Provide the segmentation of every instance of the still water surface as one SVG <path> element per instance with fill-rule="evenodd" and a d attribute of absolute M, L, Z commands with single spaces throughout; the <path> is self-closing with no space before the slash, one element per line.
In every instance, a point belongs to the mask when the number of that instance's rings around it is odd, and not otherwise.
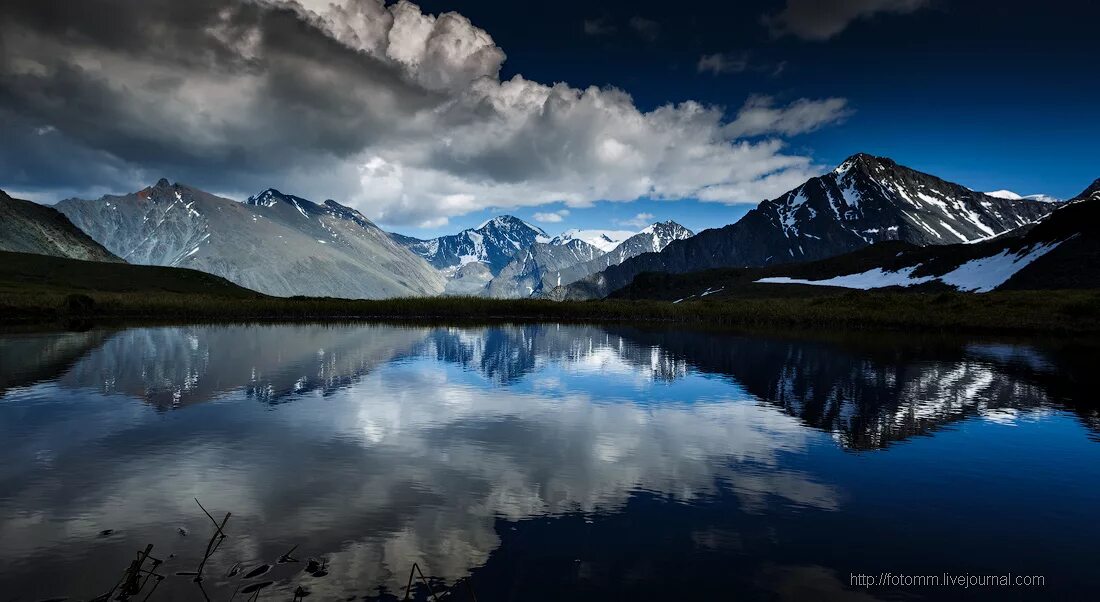
<path fill-rule="evenodd" d="M 1100 533 L 1100 416 L 1094 394 L 1095 352 L 1079 347 L 890 337 L 807 339 L 555 324 L 487 327 L 360 325 L 181 326 L 0 337 L 0 600 L 87 599 L 111 588 L 138 549 L 152 543 L 166 578 L 151 600 L 196 600 L 203 596 L 186 572 L 195 570 L 213 529 L 193 498 L 219 518 L 231 511 L 227 538 L 205 567 L 203 588 L 212 600 L 225 600 L 240 587 L 271 580 L 259 599 L 290 600 L 298 585 L 311 592 L 311 600 L 400 599 L 414 561 L 441 588 L 469 575 L 479 601 L 658 600 L 1090 599 L 1095 595 Z M 1042 575 L 1047 585 L 1033 588 L 852 587 L 852 573 Z M 303 571 L 309 557 L 325 561 L 327 574 L 315 577 Z M 249 581 L 241 575 L 265 564 L 274 568 Z M 290 548 L 299 562 L 276 562 Z"/>

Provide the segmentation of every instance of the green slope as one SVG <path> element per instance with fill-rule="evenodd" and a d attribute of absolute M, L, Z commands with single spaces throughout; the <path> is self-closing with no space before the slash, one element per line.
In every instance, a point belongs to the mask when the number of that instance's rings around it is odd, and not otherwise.
<path fill-rule="evenodd" d="M 37 254 L 0 251 L 0 296 L 21 295 L 93 293 L 126 293 L 202 295 L 242 299 L 263 297 L 263 295 L 234 284 L 223 278 L 202 272 L 188 269 L 80 260 Z"/>

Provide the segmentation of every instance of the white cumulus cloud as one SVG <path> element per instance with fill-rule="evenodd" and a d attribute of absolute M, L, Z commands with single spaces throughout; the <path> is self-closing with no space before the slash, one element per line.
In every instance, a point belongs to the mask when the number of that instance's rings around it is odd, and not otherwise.
<path fill-rule="evenodd" d="M 651 213 L 642 212 L 637 214 L 633 217 L 625 220 L 619 220 L 615 223 L 626 226 L 630 226 L 638 228 L 643 228 L 651 224 L 655 216 L 655 215 Z"/>
<path fill-rule="evenodd" d="M 243 197 L 270 185 L 314 199 L 333 198 L 357 207 L 371 218 L 392 226 L 445 224 L 448 218 L 485 209 L 535 207 L 555 202 L 578 208 L 600 201 L 694 198 L 725 203 L 754 202 L 777 195 L 821 171 L 807 155 L 788 151 L 784 138 L 840 121 L 850 112 L 844 99 L 801 99 L 785 105 L 767 97 L 752 97 L 730 121 L 722 108 L 688 101 L 641 110 L 623 89 L 532 81 L 518 74 L 504 81 L 498 76 L 506 55 L 488 33 L 458 13 L 428 14 L 407 0 L 387 5 L 383 0 L 208 2 L 177 5 L 168 0 L 99 0 L 121 16 L 110 25 L 85 18 L 75 2 L 52 11 L 50 26 L 39 25 L 37 0 L 13 0 L 0 9 L 0 36 L 6 44 L 0 63 L 0 121 L 17 133 L 48 126 L 55 129 L 32 144 L 8 144 L 0 155 L 22 179 L 7 184 L 23 190 L 135 190 L 162 176 Z M 628 24 L 638 35 L 659 36 L 657 23 L 638 17 Z M 93 160 L 57 171 L 57 158 L 75 153 Z M 705 63 L 720 71 L 734 68 L 728 57 Z"/>
<path fill-rule="evenodd" d="M 793 135 L 814 131 L 825 125 L 839 122 L 851 113 L 846 100 L 841 98 L 830 98 L 822 100 L 800 99 L 786 106 L 777 106 L 773 98 L 766 96 L 754 96 L 747 100 L 738 113 L 735 120 L 724 126 L 725 134 L 732 137 L 755 136 L 770 134 Z"/>
<path fill-rule="evenodd" d="M 563 221 L 564 217 L 568 216 L 570 212 L 566 208 L 555 212 L 535 212 L 532 219 L 541 223 L 559 223 Z"/>

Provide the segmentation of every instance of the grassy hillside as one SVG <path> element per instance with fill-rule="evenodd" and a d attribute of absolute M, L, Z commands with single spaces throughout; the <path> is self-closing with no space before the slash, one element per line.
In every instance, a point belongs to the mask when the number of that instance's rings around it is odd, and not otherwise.
<path fill-rule="evenodd" d="M 78 293 L 124 294 L 128 293 L 202 295 L 241 299 L 259 298 L 263 295 L 236 285 L 223 278 L 195 270 L 78 260 L 44 255 L 0 251 L 0 298 L 10 301 L 22 296 L 31 299 L 44 296 Z"/>
<path fill-rule="evenodd" d="M 62 320 L 120 320 L 202 321 L 357 319 L 561 321 L 653 321 L 737 327 L 783 327 L 857 330 L 884 329 L 943 331 L 1050 333 L 1100 332 L 1100 291 L 1009 291 L 979 295 L 946 292 L 914 293 L 848 291 L 813 287 L 812 295 L 791 294 L 798 288 L 784 285 L 759 289 L 756 293 L 734 298 L 694 300 L 676 304 L 665 301 L 610 300 L 585 302 L 556 302 L 540 300 L 499 300 L 460 297 L 399 299 L 367 301 L 320 298 L 280 298 L 264 296 L 205 273 L 182 269 L 87 262 L 27 254 L 0 253 L 0 321 L 42 323 Z"/>

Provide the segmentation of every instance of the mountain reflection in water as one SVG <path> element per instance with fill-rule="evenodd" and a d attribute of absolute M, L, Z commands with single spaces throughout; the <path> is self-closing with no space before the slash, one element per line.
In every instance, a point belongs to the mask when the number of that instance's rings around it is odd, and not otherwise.
<path fill-rule="evenodd" d="M 852 597 L 891 593 L 848 588 L 848 573 L 873 571 L 1044 572 L 1062 575 L 1044 594 L 1082 592 L 1084 567 L 1098 533 L 1090 510 L 1100 501 L 1099 423 L 1085 376 L 1096 355 L 1089 349 L 927 339 L 906 342 L 880 337 L 797 340 L 675 330 L 545 324 L 472 328 L 351 324 L 145 328 L 0 338 L 0 565 L 0 589 L 8 598 L 89 597 L 108 589 L 137 549 L 153 542 L 169 576 L 154 599 L 195 599 L 195 584 L 173 573 L 193 570 L 212 529 L 192 498 L 216 513 L 233 512 L 226 541 L 209 563 L 205 591 L 231 593 L 240 580 L 223 576 L 237 561 L 248 568 L 271 562 L 296 544 L 299 557 L 326 557 L 329 575 L 316 579 L 290 563 L 273 567 L 271 596 L 289 598 L 299 583 L 321 598 L 402 595 L 412 562 L 446 584 L 473 573 L 481 600 L 663 599 L 736 594 L 745 598 Z M 861 545 L 837 546 L 838 534 L 859 531 Z M 961 530 L 974 534 L 968 544 L 951 543 Z"/>

